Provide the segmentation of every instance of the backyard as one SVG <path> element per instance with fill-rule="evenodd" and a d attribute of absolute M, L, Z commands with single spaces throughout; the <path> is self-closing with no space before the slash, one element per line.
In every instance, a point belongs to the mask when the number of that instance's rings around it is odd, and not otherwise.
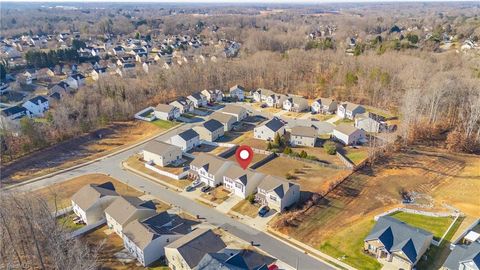
<path fill-rule="evenodd" d="M 88 175 L 83 175 L 64 182 L 55 184 L 35 191 L 33 192 L 40 197 L 46 198 L 47 201 L 52 210 L 58 209 L 62 209 L 71 205 L 71 198 L 79 189 L 88 184 L 100 184 L 108 181 L 112 182 L 115 187 L 117 193 L 127 196 L 139 196 L 144 194 L 111 177 L 104 174 L 86 174 Z"/>
<path fill-rule="evenodd" d="M 471 155 L 460 154 L 456 155 L 428 148 L 419 147 L 402 153 L 396 153 L 387 160 L 371 169 L 367 168 L 354 173 L 338 187 L 327 195 L 321 202 L 296 218 L 293 226 L 285 226 L 272 220 L 272 227 L 345 262 L 359 269 L 380 269 L 380 264 L 373 258 L 363 253 L 363 239 L 373 227 L 374 223 L 373 217 L 392 208 L 402 206 L 400 192 L 405 190 L 431 196 L 431 200 L 421 210 L 434 212 L 439 211 L 452 211 L 443 205 L 449 199 L 448 203 L 457 208 L 469 216 L 478 216 L 478 194 L 480 186 L 480 177 L 478 173 L 478 159 Z M 465 223 L 460 220 L 448 234 L 446 240 L 445 245 Z M 432 248 L 432 253 L 440 262 L 448 255 L 442 247 L 439 252 Z M 444 233 L 446 220 L 442 220 L 437 223 L 442 224 Z M 287 165 L 281 164 L 276 171 Z M 435 231 L 436 235 L 440 235 L 440 231 Z M 413 217 L 408 218 L 414 222 Z"/>
<path fill-rule="evenodd" d="M 179 124 L 180 123 L 169 121 L 158 119 L 150 122 L 148 123 L 150 123 L 160 128 L 160 129 L 167 130 Z"/>
<path fill-rule="evenodd" d="M 447 230 L 450 225 L 454 219 L 451 217 L 432 217 L 418 214 L 414 214 L 405 212 L 396 212 L 389 215 L 395 218 L 410 225 L 430 232 L 434 235 L 434 239 L 439 240 Z"/>

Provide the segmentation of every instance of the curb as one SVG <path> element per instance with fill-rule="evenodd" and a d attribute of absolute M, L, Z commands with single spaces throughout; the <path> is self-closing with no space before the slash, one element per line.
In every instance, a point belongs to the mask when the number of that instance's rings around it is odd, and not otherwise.
<path fill-rule="evenodd" d="M 14 189 L 18 187 L 22 186 L 50 177 L 73 170 L 89 165 L 107 158 L 129 150 L 147 142 L 170 131 L 180 127 L 184 125 L 182 122 L 181 124 L 161 132 L 161 133 L 153 135 L 150 137 L 127 147 L 101 157 L 97 158 L 93 160 L 89 161 L 64 169 L 54 172 L 41 176 L 28 180 L 15 184 L 4 187 L 0 189 L 9 190 Z"/>

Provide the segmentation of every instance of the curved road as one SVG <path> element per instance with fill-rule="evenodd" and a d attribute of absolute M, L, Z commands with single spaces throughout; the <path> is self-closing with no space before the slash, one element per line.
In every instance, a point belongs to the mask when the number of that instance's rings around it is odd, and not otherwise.
<path fill-rule="evenodd" d="M 33 190 L 64 181 L 71 179 L 70 178 L 92 173 L 102 173 L 110 175 L 120 181 L 146 193 L 155 196 L 168 203 L 172 204 L 193 215 L 198 215 L 214 226 L 220 227 L 232 234 L 248 242 L 253 241 L 258 247 L 271 255 L 295 268 L 302 270 L 312 270 L 335 269 L 335 268 L 318 259 L 303 252 L 263 232 L 257 230 L 239 221 L 233 219 L 219 212 L 212 208 L 197 203 L 158 183 L 149 180 L 124 169 L 121 165 L 122 161 L 126 159 L 133 154 L 142 151 L 143 144 L 133 148 L 82 167 L 65 172 L 17 187 L 16 190 L 27 191 Z M 160 140 L 164 140 L 173 134 L 188 128 L 192 125 L 188 124 L 159 136 Z"/>

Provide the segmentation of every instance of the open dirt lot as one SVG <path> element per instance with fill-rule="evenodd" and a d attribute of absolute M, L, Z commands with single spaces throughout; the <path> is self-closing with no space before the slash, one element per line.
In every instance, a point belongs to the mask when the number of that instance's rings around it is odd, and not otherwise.
<path fill-rule="evenodd" d="M 309 209 L 306 214 L 298 216 L 294 226 L 285 227 L 281 226 L 279 230 L 292 236 L 299 240 L 342 260 L 360 269 L 379 269 L 380 265 L 372 258 L 362 252 L 363 240 L 373 226 L 373 216 L 395 207 L 402 206 L 401 201 L 400 191 L 405 190 L 431 196 L 432 202 L 425 211 L 448 211 L 442 203 L 446 203 L 461 210 L 467 215 L 479 216 L 480 212 L 478 195 L 480 191 L 480 160 L 478 156 L 453 154 L 434 149 L 417 147 L 403 153 L 394 154 L 388 161 L 381 164 L 377 164 L 375 168 L 356 172 L 337 188 L 326 196 L 322 203 Z"/>
<path fill-rule="evenodd" d="M 347 170 L 339 170 L 304 162 L 284 157 L 278 157 L 258 168 L 257 171 L 267 174 L 274 175 L 285 178 L 285 177 L 290 176 L 290 180 L 300 185 L 301 190 L 307 198 L 310 193 L 322 193 L 326 191 L 330 183 L 338 179 L 342 178 L 350 172 Z"/>
<path fill-rule="evenodd" d="M 122 195 L 131 196 L 139 196 L 143 194 L 137 190 L 130 187 L 107 175 L 101 174 L 87 174 L 67 181 L 34 191 L 36 195 L 46 198 L 48 202 L 52 209 L 55 209 L 55 202 L 58 210 L 66 207 L 71 206 L 71 198 L 73 195 L 75 193 L 84 186 L 88 184 L 100 184 L 109 181 L 113 183 L 117 192 Z"/>
<path fill-rule="evenodd" d="M 7 164 L 2 164 L 2 185 L 8 185 L 18 183 L 22 181 L 47 174 L 55 171 L 73 166 L 108 154 L 155 135 L 164 130 L 155 125 L 144 122 L 136 121 L 134 122 L 126 122 L 116 123 L 106 128 L 57 144 L 53 146 L 36 152 Z"/>

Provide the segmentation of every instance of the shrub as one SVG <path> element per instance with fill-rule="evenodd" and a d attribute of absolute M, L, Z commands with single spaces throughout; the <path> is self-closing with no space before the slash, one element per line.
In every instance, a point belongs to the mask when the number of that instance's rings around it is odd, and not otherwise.
<path fill-rule="evenodd" d="M 326 153 L 330 154 L 331 155 L 335 155 L 336 153 L 336 145 L 335 143 L 331 141 L 328 141 L 324 143 L 323 148 L 325 149 Z"/>
<path fill-rule="evenodd" d="M 308 155 L 306 151 L 302 150 L 299 155 L 301 158 L 307 158 Z"/>
<path fill-rule="evenodd" d="M 285 154 L 290 155 L 294 152 L 293 151 L 290 147 L 286 147 L 283 152 Z"/>
<path fill-rule="evenodd" d="M 250 202 L 250 204 L 254 204 L 255 202 L 255 196 L 252 194 L 251 194 L 247 196 L 246 199 L 246 200 Z"/>

